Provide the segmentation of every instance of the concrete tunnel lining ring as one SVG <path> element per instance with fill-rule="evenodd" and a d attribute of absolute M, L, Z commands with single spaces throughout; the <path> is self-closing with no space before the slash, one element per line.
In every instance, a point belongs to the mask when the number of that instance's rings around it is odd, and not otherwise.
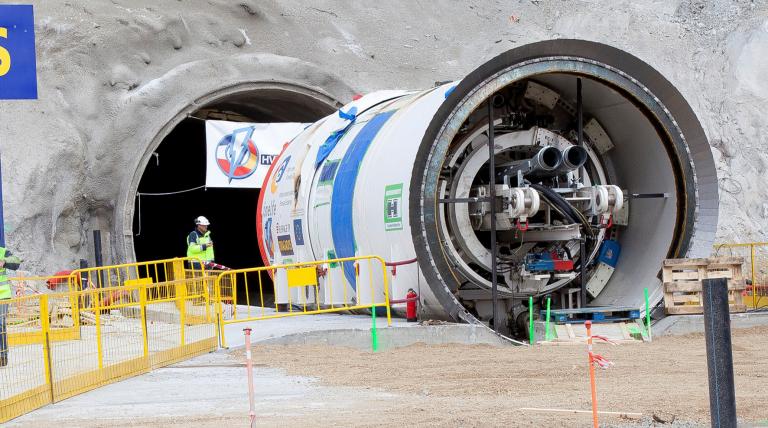
<path fill-rule="evenodd" d="M 665 146 L 676 157 L 673 167 L 683 170 L 685 180 L 678 180 L 678 195 L 685 196 L 682 220 L 678 214 L 677 230 L 683 228 L 683 236 L 677 248 L 669 250 L 671 255 L 685 254 L 707 245 L 705 241 L 713 239 L 705 233 L 696 243 L 697 220 L 703 220 L 698 208 L 702 194 L 697 171 L 714 171 L 714 162 L 701 126 L 680 93 L 654 69 L 629 54 L 608 46 L 584 41 L 561 40 L 536 43 L 510 51 L 485 64 L 462 81 L 435 117 L 426 133 L 414 167 L 414 177 L 420 177 L 411 183 L 411 215 L 412 233 L 423 271 L 428 281 L 444 285 L 433 289 L 440 303 L 454 320 L 480 322 L 465 309 L 448 288 L 441 272 L 453 272 L 444 257 L 433 255 L 442 253 L 441 242 L 437 239 L 436 208 L 436 179 L 442 160 L 439 154 L 445 154 L 451 141 L 464 121 L 480 104 L 497 90 L 516 80 L 532 76 L 521 74 L 521 67 L 536 64 L 545 67 L 538 72 L 578 74 L 610 85 L 610 81 L 588 69 L 597 67 L 614 80 L 632 88 L 636 106 L 645 114 L 654 113 L 649 120 L 656 128 L 663 143 L 665 139 L 673 141 L 674 147 Z M 622 64 L 646 77 L 652 85 L 650 88 L 617 67 L 607 64 L 608 60 L 614 64 Z M 553 59 L 571 64 L 565 70 L 545 68 Z M 705 185 L 707 200 L 717 196 L 717 186 Z M 690 145 L 695 145 L 699 156 L 695 164 Z M 622 92 L 626 99 L 627 88 L 613 83 L 614 87 Z M 474 106 L 468 107 L 468 102 L 474 96 Z M 497 83 L 496 87 L 490 88 L 488 82 Z M 573 56 L 581 50 L 585 56 Z M 505 73 L 509 80 L 501 82 Z M 706 144 L 706 151 L 702 151 L 702 144 Z"/>

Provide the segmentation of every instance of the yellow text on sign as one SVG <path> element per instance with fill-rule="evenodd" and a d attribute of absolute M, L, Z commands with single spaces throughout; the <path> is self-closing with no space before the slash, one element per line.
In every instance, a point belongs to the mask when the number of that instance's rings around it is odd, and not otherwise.
<path fill-rule="evenodd" d="M 0 45 L 0 76 L 7 74 L 10 69 L 11 65 L 11 57 L 9 52 L 4 48 Z M 7 38 L 7 28 L 0 27 L 0 38 Z"/>

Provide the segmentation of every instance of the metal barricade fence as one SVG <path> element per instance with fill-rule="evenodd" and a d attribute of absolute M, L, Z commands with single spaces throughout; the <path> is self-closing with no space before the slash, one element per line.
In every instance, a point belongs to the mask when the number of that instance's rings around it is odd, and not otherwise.
<path fill-rule="evenodd" d="M 36 305 L 31 303 L 32 299 L 19 299 L 22 297 L 39 295 L 56 291 L 73 291 L 73 283 L 70 283 L 70 275 L 48 276 L 38 276 L 26 275 L 26 272 L 21 271 L 16 271 L 16 276 L 8 278 L 17 298 L 15 311 L 19 316 L 23 318 L 31 313 L 40 314 Z M 49 337 L 50 341 L 71 340 L 79 338 L 79 317 L 71 316 L 68 323 L 61 322 L 53 324 Z M 75 295 L 72 295 L 69 305 L 76 313 L 80 307 L 74 304 Z M 23 340 L 18 337 L 17 340 Z M 26 340 L 30 340 L 28 336 Z"/>
<path fill-rule="evenodd" d="M 385 307 L 387 322 L 391 326 L 391 319 L 388 278 L 384 259 L 377 256 L 359 256 L 355 257 L 224 271 L 216 277 L 215 296 L 221 346 L 226 348 L 225 326 L 229 324 L 296 316 L 344 312 Z M 233 312 L 230 319 L 224 319 L 224 306 L 225 302 L 233 302 Z M 245 295 L 240 297 L 247 306 L 245 312 L 237 309 L 238 287 Z M 344 272 L 354 273 L 354 284 Z M 264 284 L 268 281 L 273 283 L 271 291 Z M 339 275 L 332 274 L 340 271 Z"/>
<path fill-rule="evenodd" d="M 208 289 L 200 278 L 185 278 L 179 269 L 172 276 L 173 267 L 184 269 L 178 260 L 151 262 L 81 270 L 84 279 L 100 271 L 105 274 L 102 284 L 108 283 L 105 275 L 130 266 L 136 275 L 127 279 L 122 271 L 119 282 L 115 277 L 111 287 L 83 289 L 51 293 L 42 292 L 13 298 L 0 308 L 0 317 L 6 312 L 8 347 L 0 351 L 7 351 L 7 365 L 0 368 L 0 423 L 52 402 L 58 401 L 89 390 L 206 352 L 217 349 L 216 313 Z M 171 269 L 160 276 L 161 265 L 170 265 Z M 143 269 L 149 266 L 152 274 Z M 62 333 L 76 331 L 76 335 Z"/>
<path fill-rule="evenodd" d="M 115 265 L 77 269 L 72 272 L 69 278 L 72 288 L 79 290 L 90 288 L 110 288 L 120 286 L 177 280 L 188 278 L 187 272 L 193 272 L 198 277 L 203 276 L 204 269 L 199 259 L 185 257 L 152 261 L 128 263 Z"/>
<path fill-rule="evenodd" d="M 222 278 L 221 285 L 223 319 L 228 320 L 233 318 L 236 310 L 237 290 L 233 288 L 231 282 L 232 276 L 226 276 Z M 199 270 L 185 269 L 185 278 L 204 278 L 210 296 L 215 296 L 216 278 L 223 272 L 228 272 L 223 270 L 205 269 L 202 273 Z"/>
<path fill-rule="evenodd" d="M 719 244 L 715 245 L 715 256 L 741 256 L 750 265 L 744 270 L 745 275 L 749 280 L 745 291 L 744 302 L 751 310 L 763 310 L 768 308 L 768 242 L 754 242 L 750 243 L 735 243 Z"/>

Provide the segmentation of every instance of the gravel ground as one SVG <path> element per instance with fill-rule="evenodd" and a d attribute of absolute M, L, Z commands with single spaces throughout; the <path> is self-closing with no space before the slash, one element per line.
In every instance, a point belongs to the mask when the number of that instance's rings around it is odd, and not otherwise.
<path fill-rule="evenodd" d="M 538 346 L 534 348 L 448 345 L 434 346 L 418 345 L 375 353 L 331 346 L 258 346 L 254 348 L 256 427 L 286 427 L 303 426 L 344 427 L 414 426 L 419 427 L 587 427 L 591 425 L 590 413 L 540 412 L 530 408 L 589 410 L 591 406 L 584 345 Z M 92 391 L 37 410 L 10 422 L 9 426 L 39 428 L 69 426 L 86 428 L 109 427 L 248 427 L 248 398 L 243 349 L 216 352 Z M 704 337 L 700 334 L 684 336 L 658 338 L 651 344 L 597 345 L 597 351 L 615 363 L 610 369 L 597 371 L 599 410 L 641 415 L 600 415 L 602 427 L 709 427 L 709 420 Z M 765 383 L 768 326 L 734 330 L 733 349 L 740 426 L 768 426 L 768 388 Z"/>
<path fill-rule="evenodd" d="M 527 408 L 591 409 L 585 347 L 571 345 L 512 348 L 449 345 L 439 346 L 414 345 L 409 347 L 377 353 L 322 346 L 258 346 L 253 353 L 256 364 L 285 370 L 287 374 L 318 378 L 321 385 L 335 387 L 353 387 L 393 394 L 379 400 L 365 400 L 356 408 L 325 413 L 320 408 L 308 415 L 298 415 L 290 420 L 292 424 L 343 426 L 377 426 L 386 424 L 430 426 L 589 426 L 590 414 L 555 413 L 521 410 Z M 660 338 L 649 344 L 598 345 L 596 351 L 615 363 L 612 368 L 597 371 L 598 404 L 602 411 L 642 413 L 643 417 L 603 416 L 600 421 L 607 426 L 626 427 L 671 426 L 708 426 L 709 410 L 705 342 L 702 333 L 684 336 Z M 733 348 L 738 415 L 744 425 L 768 425 L 768 388 L 764 381 L 768 369 L 766 337 L 768 326 L 733 331 Z M 281 418 L 259 418 L 264 423 L 279 423 Z M 232 352 L 239 359 L 245 358 L 241 349 Z M 653 422 L 658 419 L 675 423 Z"/>

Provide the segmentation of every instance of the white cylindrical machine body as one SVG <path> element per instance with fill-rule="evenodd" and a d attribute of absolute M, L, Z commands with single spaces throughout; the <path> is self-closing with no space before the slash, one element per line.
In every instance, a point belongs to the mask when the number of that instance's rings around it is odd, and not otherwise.
<path fill-rule="evenodd" d="M 408 200 L 414 159 L 430 119 L 446 97 L 446 92 L 456 84 L 450 83 L 424 92 L 384 91 L 369 94 L 343 107 L 340 112 L 314 124 L 293 140 L 276 160 L 262 190 L 260 229 L 273 229 L 262 234 L 263 248 L 274 248 L 265 261 L 272 265 L 370 255 L 379 255 L 388 261 L 416 259 L 409 223 Z M 359 262 L 357 274 L 353 263 L 330 269 L 331 281 L 325 281 L 324 304 L 350 303 L 354 300 L 363 305 L 383 301 L 383 280 L 382 267 L 379 262 L 364 260 Z M 419 271 L 415 263 L 398 267 L 396 284 L 401 285 L 395 289 L 390 278 L 390 299 L 404 299 L 410 284 L 419 284 Z M 318 152 L 332 134 L 343 131 L 343 135 L 319 157 Z"/>
<path fill-rule="evenodd" d="M 588 266 L 594 304 L 641 307 L 644 287 L 650 289 L 653 302 L 661 300 L 661 283 L 657 275 L 664 257 L 707 256 L 717 226 L 717 177 L 709 145 L 695 115 L 677 90 L 650 66 L 622 51 L 593 42 L 561 40 L 523 46 L 491 60 L 460 81 L 441 84 L 425 91 L 381 91 L 368 94 L 312 125 L 287 144 L 268 173 L 261 191 L 257 216 L 260 249 L 266 265 L 375 255 L 394 263 L 415 259 L 419 262 L 397 266 L 396 280 L 380 264 L 366 261 L 329 266 L 320 291 L 321 306 L 383 302 L 384 274 L 388 276 L 390 299 L 404 299 L 410 287 L 419 294 L 419 316 L 468 321 L 489 320 L 490 285 L 487 265 L 490 257 L 483 204 L 450 205 L 489 188 L 487 148 L 488 108 L 494 111 L 494 127 L 499 129 L 494 150 L 497 167 L 516 168 L 539 148 L 549 146 L 564 151 L 578 145 L 574 124 L 577 80 L 584 83 L 584 146 L 587 164 L 554 180 L 544 174 L 542 179 L 561 192 L 571 192 L 570 202 L 582 208 L 607 185 L 626 198 L 614 202 L 617 226 L 610 230 L 595 215 L 578 224 L 551 223 L 555 206 L 551 203 L 522 217 L 526 227 L 531 221 L 531 243 L 515 231 L 515 210 L 497 208 L 504 241 L 499 277 L 501 298 L 506 300 L 504 325 L 518 315 L 526 293 L 540 297 L 575 279 L 579 272 L 532 276 L 516 251 L 529 251 L 528 255 L 567 254 L 571 262 L 583 259 Z M 494 182 L 498 192 L 521 194 L 520 175 Z M 602 259 L 603 241 L 611 240 L 613 252 L 621 248 L 621 261 Z M 592 240 L 586 255 L 578 255 L 578 237 Z M 591 230 L 590 220 L 595 229 L 588 239 L 578 230 Z M 281 304 L 287 293 L 278 288 L 277 297 Z M 611 269 L 598 269 L 600 263 L 609 263 Z"/>

